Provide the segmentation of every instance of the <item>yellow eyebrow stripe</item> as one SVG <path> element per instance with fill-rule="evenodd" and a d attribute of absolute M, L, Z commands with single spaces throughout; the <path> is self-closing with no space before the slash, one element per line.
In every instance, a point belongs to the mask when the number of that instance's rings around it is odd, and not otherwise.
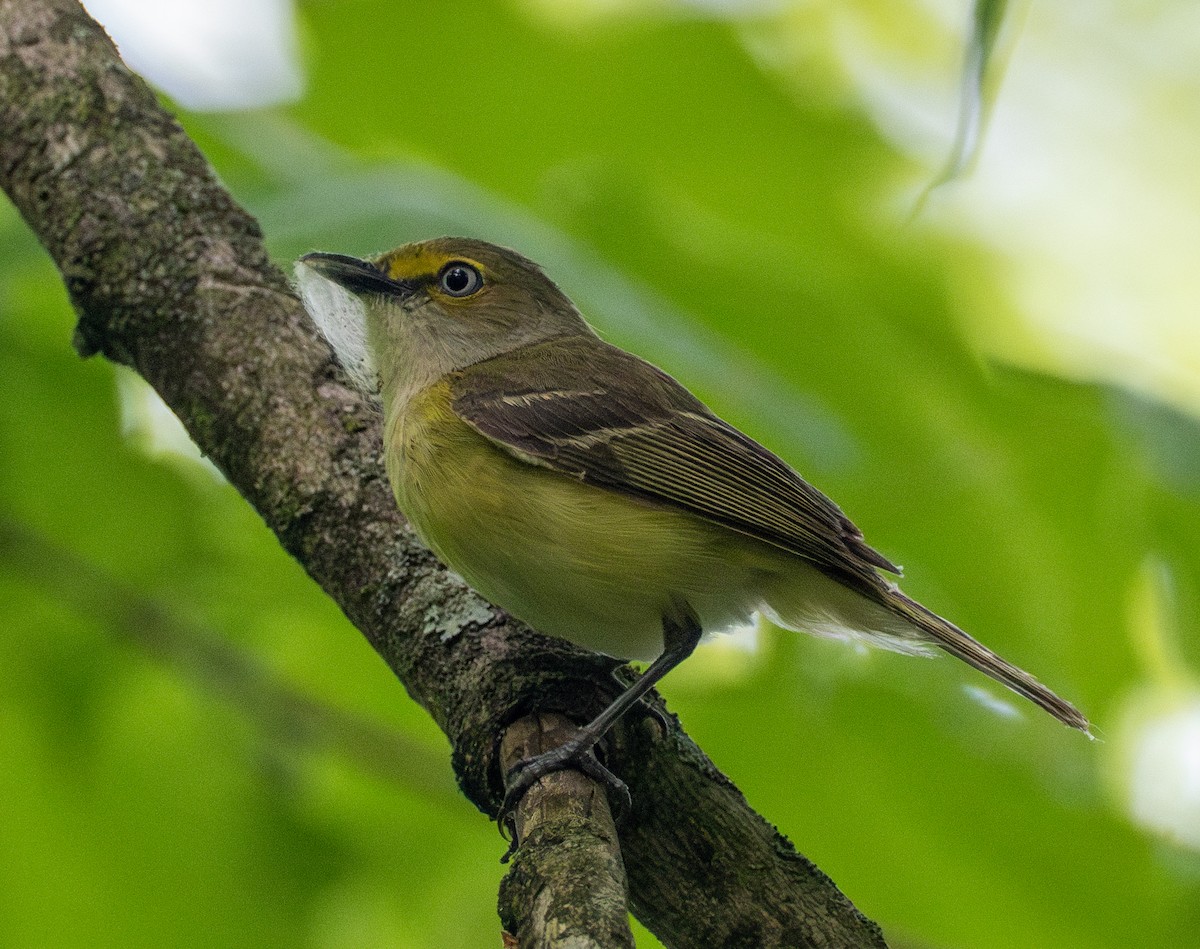
<path fill-rule="evenodd" d="M 420 247 L 416 248 L 400 248 L 404 253 L 384 257 L 379 261 L 390 279 L 402 281 L 411 281 L 423 278 L 431 278 L 437 274 L 445 264 L 454 261 L 463 261 L 475 267 L 482 273 L 487 273 L 486 268 L 475 260 L 460 254 L 449 254 L 440 250 Z"/>

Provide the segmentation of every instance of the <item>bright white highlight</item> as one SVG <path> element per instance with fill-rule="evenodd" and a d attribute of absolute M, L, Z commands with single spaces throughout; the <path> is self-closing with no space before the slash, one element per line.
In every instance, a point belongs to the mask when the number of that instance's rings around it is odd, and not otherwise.
<path fill-rule="evenodd" d="M 122 435 L 135 443 L 150 457 L 178 460 L 201 467 L 217 479 L 223 480 L 223 474 L 202 454 L 177 417 L 149 384 L 131 370 L 119 368 L 115 377 L 120 410 Z"/>
<path fill-rule="evenodd" d="M 760 617 L 756 613 L 749 622 L 732 626 L 718 637 L 714 637 L 714 641 L 719 642 L 721 646 L 727 649 L 739 651 L 752 655 L 758 652 L 760 648 L 759 633 Z"/>
<path fill-rule="evenodd" d="M 1140 723 L 1132 741 L 1129 801 L 1131 816 L 1135 822 L 1193 849 L 1200 850 L 1200 699 L 1192 699 L 1189 703 L 1147 718 Z"/>
<path fill-rule="evenodd" d="M 978 235 L 1006 266 L 1002 280 L 1016 302 L 1016 318 L 997 319 L 989 299 L 974 296 L 977 283 L 968 271 L 962 285 L 964 314 L 980 314 L 970 326 L 974 339 L 990 357 L 1074 378 L 1114 381 L 1166 400 L 1192 413 L 1200 411 L 1200 288 L 1194 276 L 1200 251 L 1200 127 L 1192 117 L 1200 83 L 1195 66 L 1200 50 L 1200 5 L 1187 3 L 1139 5 L 1104 0 L 1095 4 L 1028 4 L 1028 17 L 1012 12 L 1020 27 L 973 173 L 931 194 L 922 222 Z M 851 11 L 842 13 L 839 53 L 882 130 L 901 146 L 923 157 L 930 174 L 944 162 L 957 109 L 954 64 L 961 52 L 966 3 L 926 0 L 928 15 L 946 23 L 941 63 L 926 47 L 908 55 L 870 20 Z"/>
<path fill-rule="evenodd" d="M 963 685 L 963 691 L 975 702 L 1003 718 L 1015 719 L 1021 717 L 1021 713 L 1015 705 L 1000 697 L 987 689 L 977 685 Z"/>
<path fill-rule="evenodd" d="M 722 683 L 733 683 L 746 679 L 764 656 L 760 617 L 756 613 L 749 621 L 735 625 L 712 635 L 706 635 L 691 658 L 672 673 L 669 679 L 672 688 L 708 690 Z"/>
<path fill-rule="evenodd" d="M 297 290 L 307 311 L 329 344 L 355 387 L 367 394 L 373 395 L 379 392 L 378 370 L 368 345 L 365 307 L 360 298 L 322 276 L 302 262 L 297 262 L 294 273 Z"/>
<path fill-rule="evenodd" d="M 298 99 L 304 84 L 298 58 L 293 8 L 289 0 L 84 0 L 89 13 L 107 29 L 129 65 L 188 109 L 199 111 L 239 110 L 262 107 Z"/>

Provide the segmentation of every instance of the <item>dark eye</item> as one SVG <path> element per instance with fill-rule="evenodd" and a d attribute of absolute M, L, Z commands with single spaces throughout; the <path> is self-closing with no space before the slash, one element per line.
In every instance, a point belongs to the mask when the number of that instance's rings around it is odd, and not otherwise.
<path fill-rule="evenodd" d="M 444 266 L 440 272 L 438 280 L 440 289 L 449 296 L 458 297 L 468 296 L 478 291 L 483 286 L 483 279 L 478 269 L 470 264 L 460 261 L 455 261 Z"/>

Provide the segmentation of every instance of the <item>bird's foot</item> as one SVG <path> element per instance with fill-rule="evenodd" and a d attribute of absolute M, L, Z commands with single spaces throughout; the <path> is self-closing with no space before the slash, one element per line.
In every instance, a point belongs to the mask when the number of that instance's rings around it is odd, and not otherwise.
<path fill-rule="evenodd" d="M 502 835 L 509 839 L 510 845 L 501 862 L 506 864 L 517 849 L 516 809 L 526 792 L 543 777 L 557 771 L 573 768 L 580 771 L 613 793 L 616 799 L 615 818 L 618 822 L 631 810 L 632 802 L 627 785 L 597 759 L 593 751 L 595 741 L 582 731 L 561 745 L 546 752 L 521 760 L 509 770 L 505 777 L 506 791 L 497 820 Z"/>

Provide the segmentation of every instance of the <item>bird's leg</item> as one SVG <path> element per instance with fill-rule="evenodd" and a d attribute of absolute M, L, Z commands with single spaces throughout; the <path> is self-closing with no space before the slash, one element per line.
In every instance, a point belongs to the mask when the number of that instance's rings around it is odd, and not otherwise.
<path fill-rule="evenodd" d="M 593 757 L 592 749 L 614 724 L 672 669 L 692 653 L 701 637 L 701 629 L 698 621 L 688 609 L 682 619 L 670 616 L 663 618 L 664 650 L 646 671 L 593 720 L 563 744 L 549 751 L 519 762 L 506 775 L 506 792 L 499 816 L 500 830 L 510 829 L 515 844 L 513 813 L 524 793 L 543 776 L 570 767 L 575 767 L 620 795 L 627 810 L 631 801 L 626 785 Z"/>
<path fill-rule="evenodd" d="M 669 731 L 671 724 L 665 712 L 658 707 L 648 695 L 643 695 L 639 700 L 638 704 L 644 713 L 655 719 L 664 733 Z M 611 676 L 613 682 L 623 691 L 630 685 L 621 675 L 621 667 L 612 669 Z"/>

